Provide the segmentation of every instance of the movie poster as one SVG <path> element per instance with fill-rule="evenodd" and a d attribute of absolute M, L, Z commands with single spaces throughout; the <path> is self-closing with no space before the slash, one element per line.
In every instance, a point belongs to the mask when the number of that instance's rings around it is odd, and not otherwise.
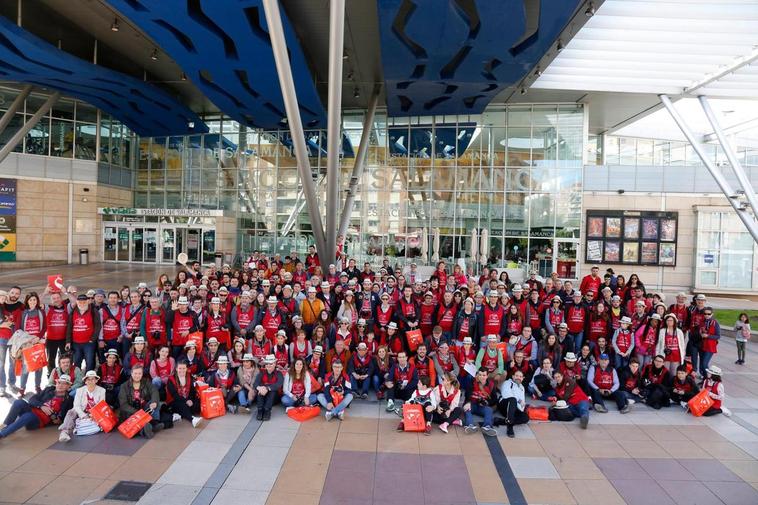
<path fill-rule="evenodd" d="M 646 219 L 642 218 L 642 238 L 646 240 L 658 240 L 658 219 Z"/>
<path fill-rule="evenodd" d="M 623 245 L 623 263 L 639 263 L 639 244 L 635 242 L 625 242 Z"/>
<path fill-rule="evenodd" d="M 639 218 L 624 218 L 624 239 L 635 240 L 639 239 Z"/>
<path fill-rule="evenodd" d="M 587 241 L 587 255 L 586 262 L 598 262 L 602 261 L 602 241 L 596 241 Z"/>
<path fill-rule="evenodd" d="M 661 219 L 660 224 L 660 240 L 673 242 L 676 237 L 676 220 L 672 219 Z"/>
<path fill-rule="evenodd" d="M 607 262 L 620 262 L 620 243 L 617 241 L 605 241 L 605 249 L 604 260 Z"/>
<path fill-rule="evenodd" d="M 658 263 L 661 265 L 671 266 L 675 265 L 676 255 L 676 244 L 670 243 L 659 243 L 659 254 Z"/>
<path fill-rule="evenodd" d="M 607 217 L 606 220 L 606 237 L 611 238 L 621 238 L 621 218 L 615 218 Z"/>
<path fill-rule="evenodd" d="M 647 264 L 653 264 L 657 263 L 658 248 L 658 244 L 654 242 L 643 242 L 641 250 L 641 262 Z"/>
<path fill-rule="evenodd" d="M 588 222 L 587 237 L 600 238 L 603 236 L 603 230 L 604 218 L 600 217 L 589 217 Z"/>

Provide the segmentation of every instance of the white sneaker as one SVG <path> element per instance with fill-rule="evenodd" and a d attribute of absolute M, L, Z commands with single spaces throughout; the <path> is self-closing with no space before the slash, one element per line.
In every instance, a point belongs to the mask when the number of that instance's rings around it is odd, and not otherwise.
<path fill-rule="evenodd" d="M 344 410 L 342 411 L 340 411 L 338 415 L 337 415 L 340 420 L 344 420 L 345 416 L 345 414 Z"/>
<path fill-rule="evenodd" d="M 65 431 L 61 431 L 60 435 L 59 436 L 59 441 L 65 443 L 70 441 L 71 440 L 71 436 Z"/>
<path fill-rule="evenodd" d="M 730 417 L 731 417 L 732 413 L 728 408 L 722 406 L 722 412 L 725 416 Z"/>
<path fill-rule="evenodd" d="M 630 405 L 634 405 L 636 402 L 636 400 L 629 398 L 628 400 L 628 404 Z"/>
<path fill-rule="evenodd" d="M 325 417 L 326 421 L 330 421 L 332 419 L 333 415 L 331 411 L 327 411 L 326 413 L 325 411 Z"/>
<path fill-rule="evenodd" d="M 688 406 L 687 402 L 681 401 L 680 404 L 681 407 L 686 410 L 688 409 Z"/>
<path fill-rule="evenodd" d="M 447 433 L 448 433 L 448 423 L 443 423 L 439 425 L 439 428 L 442 432 Z"/>
<path fill-rule="evenodd" d="M 0 396 L 5 396 L 6 392 L 6 391 L 5 387 L 0 387 Z"/>
<path fill-rule="evenodd" d="M 390 398 L 387 402 L 386 410 L 387 412 L 391 412 L 395 410 L 395 405 L 393 400 L 391 399 Z"/>
<path fill-rule="evenodd" d="M 198 427 L 201 422 L 203 418 L 202 417 L 194 416 L 193 415 L 192 421 L 191 421 L 194 428 Z"/>
<path fill-rule="evenodd" d="M 293 407 L 289 406 L 291 407 L 286 407 L 285 412 L 289 412 L 290 410 L 294 408 L 295 407 Z"/>
<path fill-rule="evenodd" d="M 175 423 L 179 422 L 181 420 L 181 416 L 179 414 L 175 413 L 174 413 L 172 417 L 172 421 Z"/>

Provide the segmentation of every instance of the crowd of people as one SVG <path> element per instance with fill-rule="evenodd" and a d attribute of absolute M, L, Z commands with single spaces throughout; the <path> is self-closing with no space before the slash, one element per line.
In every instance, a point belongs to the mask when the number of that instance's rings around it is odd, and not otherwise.
<path fill-rule="evenodd" d="M 405 271 L 392 268 L 386 258 L 379 269 L 366 262 L 360 270 L 340 246 L 337 259 L 324 268 L 313 246 L 302 260 L 295 252 L 284 258 L 254 252 L 241 267 L 189 264 L 172 277 L 163 273 L 155 283 L 79 292 L 75 286 L 24 293 L 18 286 L 0 292 L 0 393 L 15 399 L 0 431 L 0 439 L 23 427 L 31 430 L 57 424 L 62 442 L 85 430 L 90 410 L 104 399 L 123 421 L 142 408 L 153 417 L 140 433 L 147 437 L 184 419 L 196 426 L 201 422 L 198 385 L 220 388 L 228 413 L 254 412 L 258 420 L 267 421 L 276 404 L 288 409 L 320 405 L 327 420 L 344 418 L 351 401 L 378 401 L 401 417 L 404 403 L 422 404 L 428 435 L 435 424 L 445 434 L 453 423 L 494 437 L 496 425 L 505 425 L 508 436 L 514 436 L 513 426 L 530 421 L 529 404 L 548 402 L 550 420 L 579 420 L 582 429 L 588 426 L 590 411 L 605 413 L 611 403 L 624 414 L 637 402 L 656 408 L 686 404 L 702 388 L 714 402 L 705 415 L 726 413 L 721 369 L 711 365 L 722 334 L 704 295 L 679 294 L 668 307 L 662 294 L 649 292 L 636 274 L 626 277 L 593 266 L 578 287 L 553 275 L 542 280 L 532 271 L 522 283 L 511 282 L 507 272 L 486 268 L 476 277 L 440 260 L 431 276 L 422 277 L 414 263 Z M 23 349 L 41 342 L 46 347 L 48 369 L 17 374 Z M 747 315 L 741 322 L 741 363 L 750 330 Z M 43 373 L 47 373 L 48 387 L 41 389 Z"/>

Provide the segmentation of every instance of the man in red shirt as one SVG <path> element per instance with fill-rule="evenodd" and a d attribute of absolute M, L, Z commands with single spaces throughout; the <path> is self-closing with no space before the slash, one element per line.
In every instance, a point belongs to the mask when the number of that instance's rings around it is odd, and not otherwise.
<path fill-rule="evenodd" d="M 89 304 L 88 297 L 84 294 L 77 295 L 76 305 L 72 311 L 68 321 L 66 333 L 66 350 L 73 350 L 74 366 L 80 366 L 83 358 L 86 364 L 86 371 L 95 370 L 95 355 L 97 343 L 99 339 L 101 331 L 101 313 Z"/>
<path fill-rule="evenodd" d="M 603 281 L 601 277 L 599 277 L 599 266 L 593 265 L 591 268 L 591 273 L 583 278 L 581 282 L 579 290 L 584 293 L 591 291 L 593 292 L 595 298 L 599 296 L 600 290 L 600 286 Z"/>

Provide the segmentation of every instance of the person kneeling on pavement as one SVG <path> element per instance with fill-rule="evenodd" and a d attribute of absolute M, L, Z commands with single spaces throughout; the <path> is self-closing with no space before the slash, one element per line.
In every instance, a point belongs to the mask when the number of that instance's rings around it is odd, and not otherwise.
<path fill-rule="evenodd" d="M 152 438 L 155 432 L 162 430 L 165 426 L 160 417 L 160 409 L 159 392 L 150 379 L 146 377 L 144 368 L 141 363 L 137 363 L 132 367 L 130 377 L 121 387 L 119 393 L 119 402 L 118 417 L 122 422 L 130 417 L 140 409 L 147 411 L 153 418 L 141 431 L 141 435 L 147 438 Z"/>
<path fill-rule="evenodd" d="M 570 411 L 574 416 L 580 418 L 580 425 L 582 429 L 586 429 L 588 425 L 590 404 L 589 398 L 578 385 L 575 378 L 571 378 L 564 375 L 560 370 L 556 370 L 553 374 L 557 402 L 562 400 L 566 402 Z M 559 417 L 555 420 L 562 420 Z"/>
<path fill-rule="evenodd" d="M 425 434 L 430 436 L 431 432 L 432 413 L 436 411 L 437 405 L 437 399 L 433 393 L 434 391 L 430 386 L 430 376 L 422 376 L 418 381 L 417 389 L 412 394 L 407 404 L 416 404 L 422 406 L 425 423 Z M 397 431 L 404 431 L 405 427 L 402 420 L 397 427 Z M 401 411 L 398 415 L 402 415 Z"/>
<path fill-rule="evenodd" d="M 506 380 L 500 387 L 500 399 L 498 403 L 498 410 L 504 416 L 507 429 L 507 436 L 513 439 L 515 435 L 513 425 L 528 423 L 529 417 L 526 411 L 525 394 L 525 389 L 523 385 L 524 375 L 522 371 L 516 370 L 510 379 Z"/>
<path fill-rule="evenodd" d="M 688 408 L 688 403 L 700 390 L 692 376 L 688 372 L 686 365 L 679 365 L 676 370 L 676 374 L 671 383 L 670 390 L 670 397 L 671 401 L 678 403 L 684 408 Z"/>
<path fill-rule="evenodd" d="M 465 419 L 465 432 L 468 434 L 476 432 L 478 428 L 473 421 L 473 415 L 483 416 L 483 420 L 482 431 L 486 436 L 496 436 L 497 432 L 493 427 L 493 406 L 497 403 L 495 395 L 496 390 L 494 381 L 488 378 L 488 369 L 482 366 L 477 372 L 472 386 L 466 395 L 467 400 L 463 407 Z"/>
<path fill-rule="evenodd" d="M 417 386 L 418 379 L 418 375 L 413 365 L 409 363 L 408 356 L 404 350 L 397 353 L 397 362 L 392 365 L 385 382 L 387 402 L 386 410 L 389 412 L 394 411 L 400 406 L 395 403 L 397 399 L 401 403 L 410 399 Z"/>
<path fill-rule="evenodd" d="M 84 387 L 77 389 L 74 397 L 73 406 L 67 413 L 62 424 L 59 428 L 61 432 L 59 436 L 59 442 L 67 442 L 71 440 L 71 436 L 76 431 L 77 434 L 91 434 L 99 432 L 99 427 L 95 430 L 92 429 L 98 425 L 90 418 L 90 410 L 96 405 L 105 399 L 106 393 L 105 389 L 97 385 L 100 378 L 94 370 L 86 372 L 84 379 Z"/>
<path fill-rule="evenodd" d="M 622 414 L 627 414 L 630 410 L 625 394 L 619 388 L 619 380 L 615 369 L 609 366 L 610 359 L 607 354 L 600 354 L 598 365 L 591 367 L 588 373 L 588 383 L 591 389 L 591 393 L 595 412 L 606 413 L 609 411 L 605 405 L 605 399 L 611 399 L 615 401 L 618 409 Z"/>
<path fill-rule="evenodd" d="M 4 438 L 24 427 L 28 430 L 34 430 L 42 428 L 50 424 L 56 425 L 61 424 L 72 404 L 72 399 L 69 393 L 72 381 L 68 375 L 64 374 L 58 377 L 54 385 L 49 386 L 39 393 L 34 395 L 27 401 L 23 399 L 18 399 L 14 401 L 3 423 L 0 427 L 0 439 Z"/>
<path fill-rule="evenodd" d="M 264 368 L 256 377 L 253 385 L 256 392 L 257 420 L 267 421 L 270 420 L 272 407 L 277 398 L 278 393 L 283 385 L 283 377 L 276 367 L 277 363 L 275 355 L 269 354 L 263 358 Z"/>

